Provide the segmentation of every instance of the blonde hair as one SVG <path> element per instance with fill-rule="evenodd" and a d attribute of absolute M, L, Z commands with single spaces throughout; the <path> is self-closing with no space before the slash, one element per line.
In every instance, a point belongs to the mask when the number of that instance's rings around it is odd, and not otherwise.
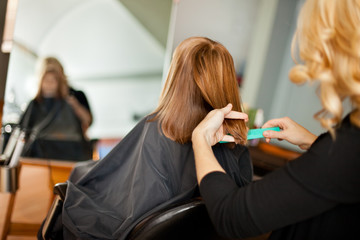
<path fill-rule="evenodd" d="M 321 125 L 327 129 L 334 135 L 333 126 L 337 124 L 341 121 L 343 112 L 343 107 L 342 103 L 345 98 L 349 98 L 353 106 L 354 110 L 350 116 L 351 123 L 360 128 L 360 0 L 307 0 L 304 5 L 299 15 L 297 31 L 294 36 L 292 46 L 292 54 L 297 65 L 292 68 L 289 74 L 291 81 L 298 84 L 302 84 L 306 81 L 319 81 L 319 95 L 323 108 L 313 116 L 320 121 Z M 298 43 L 299 57 L 304 63 L 300 64 L 295 60 L 296 40 Z"/>
<path fill-rule="evenodd" d="M 192 37 L 185 40 L 175 49 L 166 82 L 163 89 L 158 107 L 155 111 L 156 115 L 154 119 L 158 119 L 164 134 L 168 137 L 180 143 L 185 143 L 190 141 L 192 132 L 194 129 L 207 114 L 207 113 L 216 108 L 221 108 L 232 102 L 234 111 L 242 111 L 235 71 L 232 57 L 225 47 L 219 43 L 204 37 Z M 237 143 L 245 144 L 247 131 L 244 120 L 225 120 L 224 132 L 233 135 Z"/>

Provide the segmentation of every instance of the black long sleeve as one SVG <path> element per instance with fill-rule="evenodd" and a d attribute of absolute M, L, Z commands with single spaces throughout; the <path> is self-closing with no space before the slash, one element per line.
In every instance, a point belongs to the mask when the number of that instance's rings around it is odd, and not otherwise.
<path fill-rule="evenodd" d="M 204 177 L 200 186 L 200 192 L 204 199 L 211 218 L 220 235 L 230 237 L 247 237 L 254 236 L 271 231 L 275 231 L 271 239 L 326 239 L 333 239 L 346 236 L 352 239 L 360 225 L 360 129 L 351 125 L 347 119 L 341 128 L 337 130 L 336 140 L 334 142 L 328 133 L 321 135 L 309 150 L 297 159 L 291 162 L 285 167 L 265 176 L 261 181 L 253 182 L 244 188 L 238 188 L 234 182 L 224 173 L 216 172 L 211 173 Z"/>

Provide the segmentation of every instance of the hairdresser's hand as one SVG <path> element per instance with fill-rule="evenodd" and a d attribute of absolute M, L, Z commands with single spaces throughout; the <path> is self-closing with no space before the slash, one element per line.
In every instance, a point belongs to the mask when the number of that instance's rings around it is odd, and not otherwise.
<path fill-rule="evenodd" d="M 207 145 L 212 146 L 216 144 L 217 142 L 222 141 L 233 142 L 235 141 L 233 137 L 228 135 L 224 135 L 223 127 L 222 125 L 225 118 L 230 119 L 243 119 L 247 122 L 248 115 L 244 113 L 235 111 L 231 111 L 233 105 L 229 104 L 226 107 L 219 109 L 212 110 L 200 123 L 194 130 L 192 135 L 192 139 L 193 143 L 199 140 L 205 140 Z"/>
<path fill-rule="evenodd" d="M 91 125 L 92 121 L 92 116 L 90 112 L 90 111 L 80 104 L 80 103 L 74 96 L 70 95 L 71 96 L 68 96 L 66 100 L 67 100 L 68 104 L 71 106 L 75 113 L 78 118 L 80 119 L 81 123 L 84 132 L 84 134 L 90 125 Z"/>
<path fill-rule="evenodd" d="M 266 142 L 270 142 L 271 138 L 276 138 L 279 140 L 285 140 L 293 144 L 298 146 L 302 149 L 305 150 L 309 149 L 313 142 L 316 140 L 317 136 L 313 134 L 303 127 L 288 117 L 277 119 L 273 119 L 266 122 L 262 127 L 263 128 L 273 127 L 278 126 L 282 131 L 278 132 L 269 130 L 270 131 L 264 131 L 263 135 L 266 139 Z"/>

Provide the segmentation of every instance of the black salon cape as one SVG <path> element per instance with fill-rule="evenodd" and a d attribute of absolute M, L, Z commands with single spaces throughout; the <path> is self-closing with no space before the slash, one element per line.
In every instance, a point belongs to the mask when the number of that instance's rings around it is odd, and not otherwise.
<path fill-rule="evenodd" d="M 74 169 L 70 178 L 62 213 L 62 219 L 64 239 L 124 239 L 135 225 L 146 216 L 173 203 L 192 198 L 197 187 L 194 157 L 191 143 L 181 144 L 174 142 L 163 135 L 156 121 L 148 122 L 149 116 L 138 123 L 134 129 L 103 159 L 94 164 L 92 163 L 87 166 L 82 163 Z M 252 167 L 247 147 L 239 145 L 232 149 L 219 144 L 213 147 L 216 156 L 222 166 L 235 180 L 240 187 L 252 181 Z"/>

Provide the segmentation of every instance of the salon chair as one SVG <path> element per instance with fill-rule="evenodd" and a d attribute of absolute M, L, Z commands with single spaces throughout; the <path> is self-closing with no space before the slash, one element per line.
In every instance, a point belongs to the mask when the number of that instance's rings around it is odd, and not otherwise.
<path fill-rule="evenodd" d="M 67 186 L 67 185 L 66 181 L 65 183 L 57 183 L 54 187 L 54 194 L 55 196 L 53 202 L 47 215 L 42 228 L 42 232 L 41 234 L 44 240 L 49 240 L 51 239 L 50 235 L 53 228 L 58 215 L 60 214 L 62 210 L 63 202 L 65 198 Z"/>
<path fill-rule="evenodd" d="M 204 202 L 199 198 L 195 198 L 188 201 L 173 205 L 166 209 L 163 209 L 147 217 L 135 226 L 125 240 L 166 240 L 170 239 L 174 240 L 181 239 L 198 239 L 217 240 L 224 239 L 217 235 L 210 220 Z"/>
<path fill-rule="evenodd" d="M 130 232 L 126 238 L 126 240 L 166 240 L 170 239 L 174 240 L 181 239 L 196 239 L 219 240 L 224 239 L 217 235 L 208 215 L 205 205 L 201 199 L 202 198 L 195 198 L 184 202 L 172 205 L 164 209 L 158 211 L 142 219 Z M 63 201 L 66 193 L 67 183 L 57 183 L 54 188 L 54 192 L 56 196 L 52 206 L 45 220 L 42 233 L 43 239 L 47 240 L 50 239 L 50 233 L 57 215 L 61 212 Z"/>

